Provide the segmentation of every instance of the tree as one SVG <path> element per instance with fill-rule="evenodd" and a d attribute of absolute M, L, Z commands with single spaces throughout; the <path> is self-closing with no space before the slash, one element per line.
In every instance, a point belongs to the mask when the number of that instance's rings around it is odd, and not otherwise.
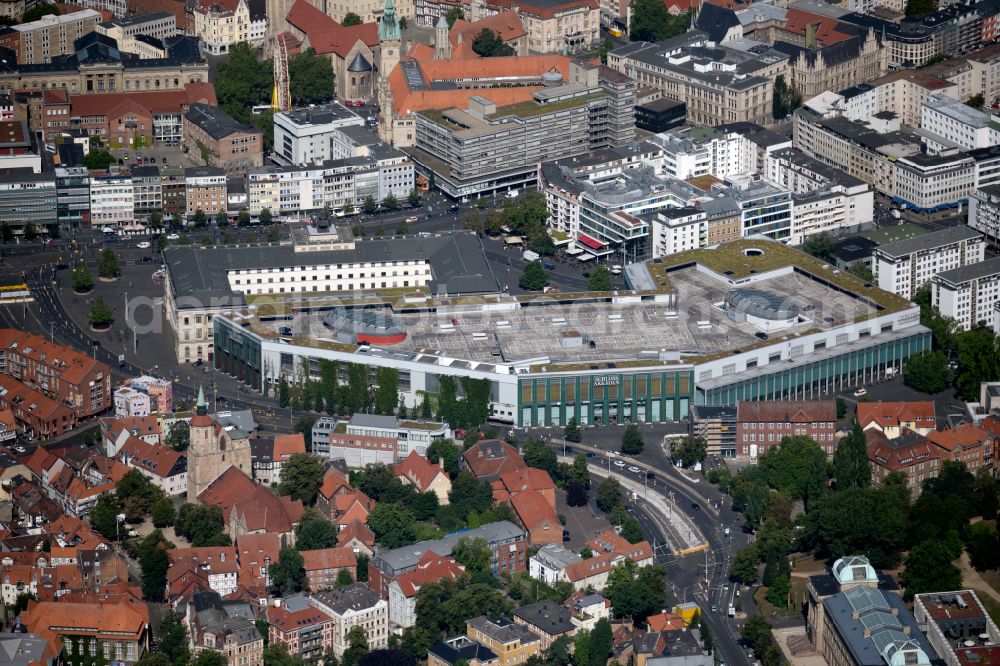
<path fill-rule="evenodd" d="M 683 467 L 690 467 L 703 461 L 707 455 L 707 443 L 703 438 L 689 436 L 672 440 L 670 447 L 671 456 L 675 461 L 679 461 Z"/>
<path fill-rule="evenodd" d="M 199 651 L 191 661 L 189 666 L 227 666 L 228 662 L 225 656 L 219 652 L 214 650 L 204 649 Z"/>
<path fill-rule="evenodd" d="M 904 586 L 906 599 L 912 599 L 915 594 L 961 589 L 962 581 L 961 571 L 951 562 L 956 558 L 944 542 L 937 540 L 932 540 L 921 543 L 911 549 L 904 562 L 905 569 L 900 576 L 900 581 Z"/>
<path fill-rule="evenodd" d="M 760 457 L 759 465 L 766 472 L 769 485 L 793 500 L 804 499 L 812 492 L 813 496 L 820 492 L 820 487 L 825 486 L 827 463 L 826 453 L 814 440 L 805 436 L 792 436 L 783 438 L 779 446 L 770 448 Z"/>
<path fill-rule="evenodd" d="M 278 490 L 279 494 L 289 496 L 294 500 L 300 500 L 308 505 L 313 503 L 323 478 L 323 465 L 319 459 L 307 454 L 298 453 L 290 456 L 281 469 L 281 480 Z"/>
<path fill-rule="evenodd" d="M 59 15 L 58 5 L 41 4 L 37 4 L 26 10 L 21 18 L 20 23 L 27 23 L 36 21 L 48 15 Z"/>
<path fill-rule="evenodd" d="M 24 225 L 22 232 L 25 240 L 31 241 L 35 240 L 38 236 L 38 230 L 35 224 L 29 222 Z"/>
<path fill-rule="evenodd" d="M 807 237 L 802 249 L 806 253 L 826 261 L 830 259 L 833 247 L 833 241 L 831 236 L 824 232 Z"/>
<path fill-rule="evenodd" d="M 932 13 L 937 9 L 935 0 L 907 0 L 905 8 L 905 13 L 907 17 L 922 17 Z"/>
<path fill-rule="evenodd" d="M 91 525 L 96 531 L 107 539 L 113 541 L 117 539 L 120 533 L 118 516 L 122 513 L 122 508 L 118 499 L 113 493 L 105 492 L 100 495 L 91 513 L 90 519 Z"/>
<path fill-rule="evenodd" d="M 513 48 L 505 44 L 498 33 L 488 28 L 483 28 L 474 39 L 472 44 L 472 48 L 474 52 L 483 57 L 512 56 L 515 52 Z"/>
<path fill-rule="evenodd" d="M 633 10 L 629 33 L 631 41 L 643 41 L 656 42 L 682 34 L 687 31 L 690 24 L 690 16 L 687 12 L 674 17 L 669 13 L 663 3 L 652 0 L 637 0 L 633 5 Z"/>
<path fill-rule="evenodd" d="M 377 211 L 378 207 L 377 203 L 371 195 L 365 197 L 362 204 L 362 212 L 369 215 L 373 214 Z"/>
<path fill-rule="evenodd" d="M 342 22 L 342 26 L 349 27 L 363 24 L 362 18 L 357 14 L 353 12 L 347 12 L 344 17 Z"/>
<path fill-rule="evenodd" d="M 273 219 L 272 214 L 269 208 L 265 208 L 261 210 L 258 218 L 261 224 L 267 225 L 271 224 Z"/>
<path fill-rule="evenodd" d="M 169 609 L 162 617 L 159 627 L 160 644 L 158 649 L 169 658 L 172 663 L 179 666 L 188 663 L 188 641 L 187 632 L 182 615 Z"/>
<path fill-rule="evenodd" d="M 103 299 L 99 298 L 93 303 L 88 315 L 88 321 L 91 327 L 98 329 L 105 329 L 113 322 L 113 314 L 111 308 L 105 303 Z"/>
<path fill-rule="evenodd" d="M 313 550 L 335 547 L 337 543 L 335 526 L 330 521 L 317 511 L 309 508 L 305 513 L 295 529 L 296 537 L 296 546 L 300 551 Z"/>
<path fill-rule="evenodd" d="M 269 567 L 268 572 L 272 592 L 276 595 L 282 597 L 301 591 L 305 587 L 306 579 L 303 559 L 300 553 L 293 548 L 287 547 L 280 550 L 278 560 Z"/>
<path fill-rule="evenodd" d="M 613 648 L 613 635 L 610 623 L 606 618 L 602 618 L 596 624 L 590 635 L 589 646 L 590 666 L 605 666 Z"/>
<path fill-rule="evenodd" d="M 216 93 L 220 108 L 239 122 L 250 123 L 255 119 L 264 119 L 264 114 L 255 117 L 250 111 L 253 106 L 271 100 L 274 81 L 272 59 L 260 60 L 252 46 L 244 41 L 232 45 L 227 58 L 219 63 L 215 77 Z"/>
<path fill-rule="evenodd" d="M 376 373 L 376 378 L 377 388 L 375 394 L 375 409 L 379 414 L 392 415 L 398 404 L 399 396 L 398 384 L 399 380 L 399 373 L 397 369 L 389 367 L 379 367 Z"/>
<path fill-rule="evenodd" d="M 549 282 L 548 276 L 539 260 L 535 260 L 527 263 L 519 280 L 519 286 L 524 289 L 531 291 L 538 291 L 543 289 Z"/>
<path fill-rule="evenodd" d="M 454 559 L 465 567 L 466 571 L 471 574 L 490 572 L 492 562 L 492 552 L 485 540 L 481 538 L 460 538 L 452 552 Z"/>
<path fill-rule="evenodd" d="M 558 465 L 557 456 L 554 450 L 533 437 L 529 437 L 524 444 L 521 452 L 526 464 L 530 467 L 543 470 L 547 472 L 551 475 L 555 474 Z"/>
<path fill-rule="evenodd" d="M 290 95 L 295 106 L 322 103 L 334 97 L 334 73 L 331 60 L 324 56 L 318 55 L 310 48 L 290 59 L 289 64 Z"/>
<path fill-rule="evenodd" d="M 951 383 L 952 375 L 947 356 L 941 352 L 928 350 L 914 355 L 907 359 L 905 367 L 904 381 L 908 386 L 924 393 L 933 394 L 942 391 Z"/>
<path fill-rule="evenodd" d="M 482 512 L 487 510 L 493 505 L 492 496 L 492 490 L 489 484 L 480 482 L 468 469 L 462 469 L 453 481 L 449 497 L 450 504 L 459 514 L 463 520 L 470 512 Z"/>
<path fill-rule="evenodd" d="M 445 17 L 450 31 L 453 27 L 455 22 L 460 19 L 465 19 L 464 13 L 460 7 L 456 6 L 451 8 L 446 14 Z"/>
<path fill-rule="evenodd" d="M 662 598 L 666 571 L 660 566 L 648 566 L 639 568 L 632 562 L 627 560 L 615 566 L 609 574 L 608 581 L 603 594 L 611 601 L 616 617 L 631 617 L 638 622 L 643 622 L 648 615 L 658 612 L 662 603 Z"/>
<path fill-rule="evenodd" d="M 590 662 L 590 631 L 582 628 L 577 630 L 574 639 L 573 663 L 582 666 L 589 666 Z"/>
<path fill-rule="evenodd" d="M 574 458 L 566 475 L 568 483 L 578 485 L 584 489 L 585 491 L 589 489 L 591 481 L 587 459 L 584 454 L 578 454 Z"/>
<path fill-rule="evenodd" d="M 998 495 L 1000 491 L 1000 482 L 987 467 L 977 469 L 973 484 L 972 495 L 972 502 L 977 514 L 981 516 L 986 520 L 991 520 L 995 519 L 1000 508 L 1000 499 Z"/>
<path fill-rule="evenodd" d="M 413 525 L 415 518 L 412 512 L 407 507 L 395 502 L 380 502 L 373 508 L 368 517 L 368 525 L 375 534 L 378 543 L 387 548 L 398 548 L 414 542 Z"/>
<path fill-rule="evenodd" d="M 622 453 L 629 455 L 636 455 L 642 452 L 644 445 L 644 440 L 637 426 L 633 424 L 629 424 L 623 433 L 621 449 Z"/>
<path fill-rule="evenodd" d="M 598 508 L 609 514 L 614 508 L 622 503 L 622 491 L 621 486 L 617 479 L 611 477 L 607 477 L 601 481 L 597 488 L 597 497 L 596 501 Z"/>
<path fill-rule="evenodd" d="M 773 88 L 772 109 L 773 116 L 777 120 L 784 119 L 802 104 L 802 99 L 801 95 L 794 87 L 787 84 L 783 74 L 779 74 L 775 79 Z"/>
<path fill-rule="evenodd" d="M 839 442 L 833 457 L 833 472 L 837 485 L 838 490 L 854 487 L 864 488 L 871 484 L 871 470 L 867 450 L 867 441 L 863 429 L 856 421 L 851 430 L 845 438 Z"/>
<path fill-rule="evenodd" d="M 597 51 L 598 56 L 602 64 L 607 64 L 608 54 L 614 48 L 614 44 L 609 39 L 603 39 L 599 45 Z"/>
<path fill-rule="evenodd" d="M 195 227 L 200 228 L 207 226 L 207 220 L 208 220 L 206 212 L 200 208 L 195 211 L 193 219 Z"/>
<path fill-rule="evenodd" d="M 157 231 L 162 228 L 163 224 L 163 217 L 161 213 L 155 211 L 150 213 L 147 217 L 147 226 L 151 229 Z"/>
<path fill-rule="evenodd" d="M 849 552 L 865 552 L 875 568 L 890 568 L 896 564 L 906 543 L 908 501 L 894 488 L 847 487 L 834 493 L 829 493 L 819 500 L 806 516 L 805 526 L 802 532 L 802 546 L 814 550 L 818 558 L 836 559 Z"/>
<path fill-rule="evenodd" d="M 759 557 L 758 550 L 755 546 L 751 545 L 736 552 L 731 563 L 729 575 L 732 580 L 748 585 L 752 585 L 756 581 L 759 564 Z"/>
<path fill-rule="evenodd" d="M 73 289 L 78 292 L 83 293 L 90 292 L 93 288 L 93 280 L 90 272 L 84 264 L 82 264 L 72 271 L 71 281 Z"/>
<path fill-rule="evenodd" d="M 92 148 L 83 159 L 83 165 L 91 170 L 107 170 L 111 165 L 115 163 L 115 159 L 109 151 L 98 148 Z"/>
<path fill-rule="evenodd" d="M 367 633 L 364 627 L 360 625 L 355 625 L 349 631 L 346 637 L 348 646 L 342 657 L 341 662 L 342 666 L 356 666 L 360 659 L 368 653 L 369 649 Z"/>
<path fill-rule="evenodd" d="M 116 278 L 121 273 L 116 255 L 110 249 L 103 249 L 98 257 L 97 266 L 99 276 L 106 279 Z"/>
<path fill-rule="evenodd" d="M 7 222 L 0 222 L 0 242 L 8 243 L 14 239 L 14 233 L 10 226 Z"/>
<path fill-rule="evenodd" d="M 630 543 L 634 544 L 646 540 L 639 523 L 635 518 L 630 516 L 621 524 L 621 536 Z"/>
<path fill-rule="evenodd" d="M 415 208 L 419 206 L 421 202 L 421 197 L 419 191 L 413 188 L 409 193 L 407 198 L 408 202 L 411 207 Z"/>
<path fill-rule="evenodd" d="M 186 451 L 190 443 L 190 429 L 189 424 L 185 421 L 176 421 L 170 425 L 169 432 L 166 438 L 165 443 L 173 449 L 177 451 Z"/>
<path fill-rule="evenodd" d="M 977 109 L 981 109 L 985 105 L 985 101 L 984 97 L 982 93 L 979 93 L 966 100 L 965 104 L 973 108 Z"/>
<path fill-rule="evenodd" d="M 151 602 L 163 602 L 165 593 L 167 581 L 167 571 L 169 567 L 169 560 L 165 549 L 158 546 L 146 550 L 139 561 L 142 572 L 142 593 L 145 600 Z"/>
<path fill-rule="evenodd" d="M 593 271 L 588 279 L 588 291 L 611 291 L 613 287 L 610 271 L 605 265 L 599 264 Z"/>
<path fill-rule="evenodd" d="M 168 497 L 162 497 L 153 503 L 150 509 L 150 513 L 154 526 L 158 528 L 172 526 L 176 517 L 176 513 L 173 502 Z"/>
<path fill-rule="evenodd" d="M 566 424 L 564 431 L 564 439 L 569 442 L 582 442 L 582 434 L 577 421 L 576 417 L 571 417 Z"/>
<path fill-rule="evenodd" d="M 197 504 L 184 504 L 178 510 L 174 525 L 176 534 L 188 539 L 193 547 L 197 547 L 209 545 L 220 545 L 229 540 L 228 536 L 223 533 L 224 526 L 221 507 Z"/>
<path fill-rule="evenodd" d="M 290 388 L 285 376 L 281 375 L 278 380 L 278 384 L 277 391 L 278 395 L 279 407 L 286 408 L 289 406 L 290 398 Z"/>
<path fill-rule="evenodd" d="M 425 455 L 427 460 L 435 464 L 442 461 L 445 471 L 452 477 L 457 476 L 459 469 L 459 464 L 462 454 L 462 449 L 451 440 L 445 439 L 439 439 L 433 441 L 428 447 Z"/>
<path fill-rule="evenodd" d="M 981 382 L 993 380 L 1000 374 L 1000 348 L 992 331 L 983 324 L 978 324 L 970 330 L 960 334 L 957 339 L 958 361 L 958 372 L 955 384 L 959 394 L 967 400 L 975 400 L 979 395 Z"/>

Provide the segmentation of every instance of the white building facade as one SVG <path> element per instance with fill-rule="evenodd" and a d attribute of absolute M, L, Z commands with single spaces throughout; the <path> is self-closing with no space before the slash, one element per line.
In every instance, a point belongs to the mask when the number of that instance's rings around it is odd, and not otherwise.
<path fill-rule="evenodd" d="M 91 218 L 93 226 L 106 226 L 127 228 L 133 225 L 134 219 L 134 189 L 131 177 L 127 176 L 101 176 L 91 178 L 90 187 L 90 198 Z"/>
<path fill-rule="evenodd" d="M 968 330 L 983 321 L 991 330 L 995 324 L 996 306 L 1000 298 L 1000 257 L 994 257 L 979 263 L 958 268 L 936 275 L 933 280 L 932 295 L 932 304 L 939 309 L 942 315 L 953 318 L 963 330 Z"/>
<path fill-rule="evenodd" d="M 338 102 L 333 102 L 329 104 L 274 114 L 274 156 L 281 164 L 308 165 L 318 165 L 329 159 L 335 159 L 331 149 L 331 141 L 333 134 L 338 128 L 352 126 L 363 127 L 365 123 L 362 118 Z"/>
<path fill-rule="evenodd" d="M 879 288 L 910 299 L 921 287 L 932 280 L 937 274 L 983 261 L 986 243 L 982 235 L 974 229 L 962 224 L 918 236 L 883 245 L 873 249 L 873 269 Z"/>

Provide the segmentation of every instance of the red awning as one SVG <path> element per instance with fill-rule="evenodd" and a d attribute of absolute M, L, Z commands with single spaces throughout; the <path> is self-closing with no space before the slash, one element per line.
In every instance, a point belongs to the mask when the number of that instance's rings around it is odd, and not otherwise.
<path fill-rule="evenodd" d="M 605 244 L 584 234 L 578 234 L 578 240 L 587 246 L 594 249 L 599 249 L 604 248 Z"/>

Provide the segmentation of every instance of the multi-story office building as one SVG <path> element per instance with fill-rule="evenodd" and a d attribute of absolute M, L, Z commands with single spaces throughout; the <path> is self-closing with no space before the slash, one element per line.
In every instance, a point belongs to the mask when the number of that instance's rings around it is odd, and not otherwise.
<path fill-rule="evenodd" d="M 190 217 L 200 210 L 211 216 L 220 210 L 225 211 L 228 207 L 227 181 L 225 169 L 214 166 L 190 167 L 184 170 L 185 195 L 184 199 L 186 214 Z M 166 186 L 162 186 L 163 190 L 162 196 L 166 195 Z"/>
<path fill-rule="evenodd" d="M 335 101 L 323 105 L 274 114 L 274 157 L 283 164 L 300 165 L 317 165 L 335 157 L 331 152 L 331 138 L 338 128 L 353 126 L 363 127 L 365 123 L 362 118 L 339 103 Z"/>
<path fill-rule="evenodd" d="M 89 171 L 86 167 L 78 166 L 71 167 L 59 167 L 55 168 L 56 188 L 57 220 L 61 227 L 70 229 L 85 228 L 89 227 L 91 219 L 90 212 L 90 182 Z"/>
<path fill-rule="evenodd" d="M 8 173 L 0 174 L 0 222 L 4 222 L 16 233 L 22 233 L 26 225 L 31 224 L 41 233 L 46 225 L 57 223 L 57 191 L 55 174 L 51 172 L 35 173 L 29 168 L 13 169 Z"/>
<path fill-rule="evenodd" d="M 637 42 L 617 48 L 608 54 L 608 66 L 617 71 L 634 77 L 638 84 L 652 87 L 661 91 L 666 98 L 685 103 L 688 123 L 712 126 L 743 121 L 764 124 L 772 122 L 773 77 L 785 71 L 787 55 L 768 52 L 759 56 L 713 43 L 707 32 L 696 30 L 658 43 Z"/>
<path fill-rule="evenodd" d="M 134 215 L 140 223 L 145 224 L 150 213 L 161 213 L 163 207 L 161 178 L 159 168 L 155 166 L 140 166 L 132 169 L 131 173 L 132 179 L 134 202 Z"/>
<path fill-rule="evenodd" d="M 18 64 L 44 64 L 52 62 L 53 58 L 74 53 L 76 49 L 74 44 L 76 40 L 94 31 L 101 17 L 99 13 L 90 8 L 66 14 L 48 15 L 34 21 L 17 25 L 12 28 L 18 33 Z"/>
<path fill-rule="evenodd" d="M 937 152 L 952 150 L 956 147 L 966 150 L 991 147 L 1000 144 L 1000 132 L 991 124 L 989 115 L 967 105 L 963 102 L 942 94 L 937 94 L 922 106 L 921 133 L 930 150 Z"/>
<path fill-rule="evenodd" d="M 792 217 L 793 205 L 791 193 L 753 174 L 740 177 L 733 177 L 726 180 L 732 185 L 723 192 L 735 200 L 739 212 L 742 237 L 760 236 L 779 241 L 788 242 L 792 234 Z"/>
<path fill-rule="evenodd" d="M 1000 298 L 1000 257 L 994 257 L 972 265 L 968 265 L 937 274 L 932 280 L 932 304 L 940 310 L 941 314 L 954 319 L 962 329 L 968 330 L 980 322 L 984 322 L 992 329 L 994 325 L 995 306 Z"/>
<path fill-rule="evenodd" d="M 702 246 L 702 231 L 705 227 L 707 215 L 703 210 L 692 207 L 683 207 L 679 208 L 667 208 L 647 215 L 646 219 L 650 222 L 651 232 L 651 255 L 655 258 L 677 253 L 697 248 Z"/>
<path fill-rule="evenodd" d="M 131 177 L 126 175 L 92 176 L 90 184 L 90 203 L 92 223 L 96 226 L 102 226 L 119 227 L 124 229 L 132 227 L 135 221 L 134 198 L 134 189 Z"/>
<path fill-rule="evenodd" d="M 916 292 L 940 273 L 983 261 L 986 244 L 982 235 L 974 229 L 963 224 L 878 246 L 873 249 L 873 269 L 879 288 L 912 299 Z"/>
<path fill-rule="evenodd" d="M 197 103 L 191 105 L 183 120 L 183 134 L 184 142 L 192 155 L 200 155 L 208 164 L 223 168 L 228 172 L 241 172 L 250 167 L 261 166 L 263 162 L 263 133 L 255 127 L 237 121 L 217 107 Z"/>
<path fill-rule="evenodd" d="M 515 189 L 534 183 L 539 162 L 583 154 L 595 149 L 625 145 L 634 139 L 635 82 L 607 68 L 570 63 L 570 82 L 534 91 L 531 102 L 501 106 L 478 94 L 469 98 L 467 109 L 450 108 L 439 111 L 422 111 L 416 114 L 416 147 L 408 152 L 423 169 L 434 172 L 438 186 L 452 197 L 463 197 Z"/>
<path fill-rule="evenodd" d="M 991 185 L 977 190 L 970 195 L 968 225 L 973 229 L 985 235 L 994 244 L 1000 243 L 1000 185 Z"/>
<path fill-rule="evenodd" d="M 178 28 L 175 15 L 169 12 L 148 12 L 115 19 L 98 25 L 97 30 L 118 41 L 126 40 L 142 35 L 162 41 L 177 34 Z"/>

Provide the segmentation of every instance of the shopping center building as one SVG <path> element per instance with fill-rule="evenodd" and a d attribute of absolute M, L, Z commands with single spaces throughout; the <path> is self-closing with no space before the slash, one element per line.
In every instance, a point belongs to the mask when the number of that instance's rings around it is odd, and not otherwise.
<path fill-rule="evenodd" d="M 270 392 L 280 376 L 299 382 L 305 371 L 318 380 L 321 359 L 368 366 L 373 387 L 380 366 L 398 370 L 398 390 L 410 407 L 438 393 L 440 377 L 466 378 L 489 381 L 491 418 L 518 426 L 563 425 L 574 416 L 580 424 L 678 421 L 688 416 L 691 405 L 728 405 L 752 399 L 810 399 L 903 372 L 904 359 L 930 347 L 930 332 L 919 323 L 919 308 L 910 302 L 778 242 L 745 239 L 626 266 L 627 290 L 595 293 L 510 295 L 502 292 L 474 235 L 463 232 L 389 241 L 359 241 L 348 248 L 310 251 L 309 247 L 233 248 L 189 248 L 165 253 L 167 268 L 165 311 L 177 328 L 199 316 L 209 327 L 202 339 L 210 346 L 210 362 L 257 392 Z"/>

